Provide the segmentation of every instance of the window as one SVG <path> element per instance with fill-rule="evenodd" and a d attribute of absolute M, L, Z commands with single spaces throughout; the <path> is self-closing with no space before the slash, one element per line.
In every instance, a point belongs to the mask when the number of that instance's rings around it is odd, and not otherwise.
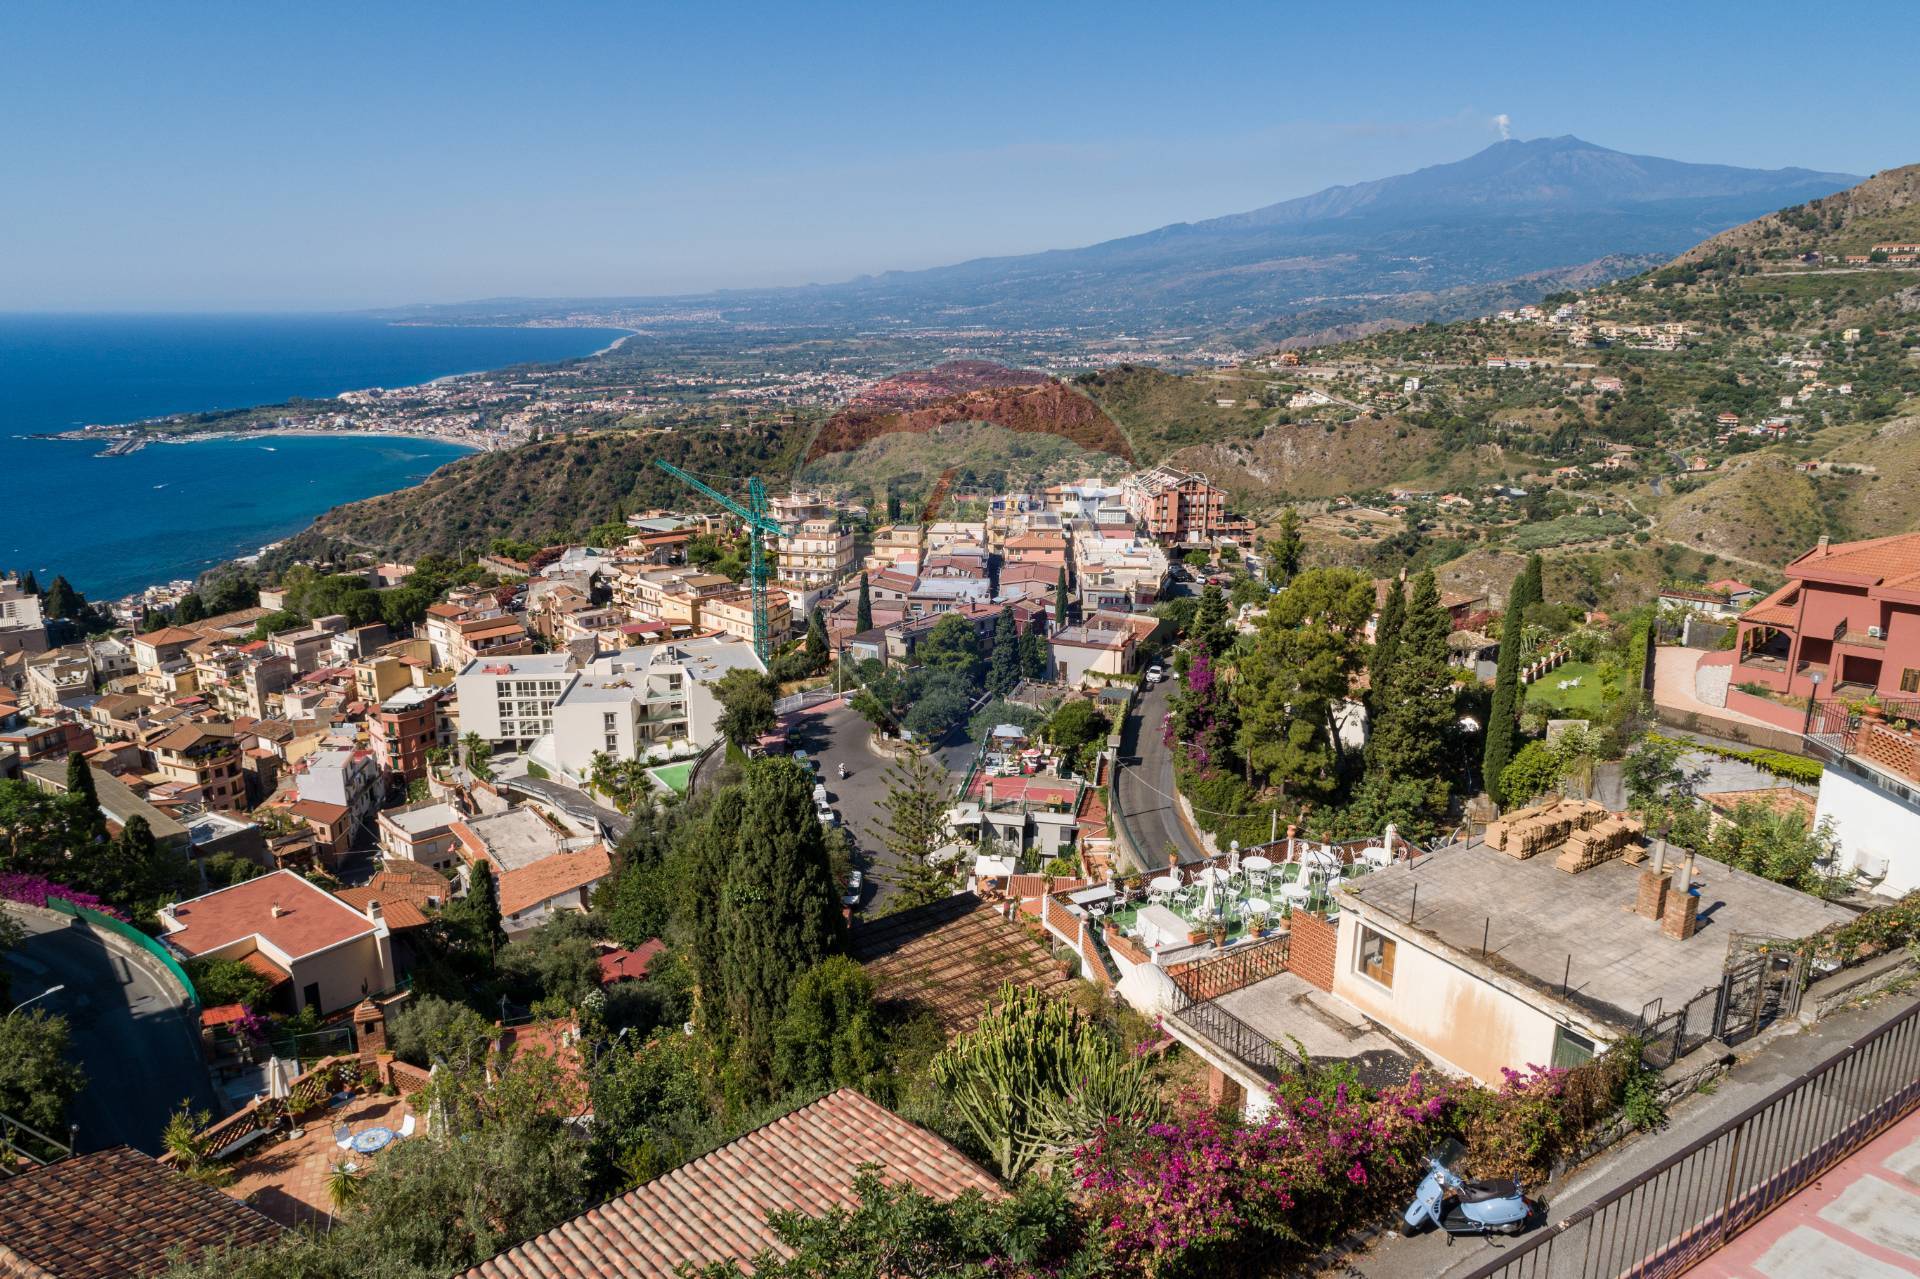
<path fill-rule="evenodd" d="M 1595 1052 L 1595 1042 L 1590 1038 L 1561 1025 L 1557 1027 L 1551 1063 L 1554 1068 L 1569 1069 L 1592 1059 Z"/>
<path fill-rule="evenodd" d="M 1920 668 L 1905 668 L 1902 672 L 1899 686 L 1901 691 L 1911 693 L 1920 691 Z"/>
<path fill-rule="evenodd" d="M 1377 932 L 1363 925 L 1359 931 L 1359 946 L 1357 958 L 1357 970 L 1363 975 L 1390 989 L 1392 987 L 1397 944 L 1393 938 Z"/>

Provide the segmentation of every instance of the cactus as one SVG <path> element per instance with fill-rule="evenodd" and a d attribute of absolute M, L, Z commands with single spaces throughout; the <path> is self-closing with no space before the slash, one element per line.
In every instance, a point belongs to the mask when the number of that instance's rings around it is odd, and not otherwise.
<path fill-rule="evenodd" d="M 1002 985 L 998 1007 L 990 1007 L 975 1029 L 959 1037 L 932 1062 L 933 1081 L 987 1153 L 1002 1178 L 1009 1181 L 1073 1148 L 1109 1117 L 1155 1117 L 1160 1109 L 1146 1059 L 1131 1059 L 1121 1045 L 1065 1001 L 1045 997 L 1037 988 Z"/>

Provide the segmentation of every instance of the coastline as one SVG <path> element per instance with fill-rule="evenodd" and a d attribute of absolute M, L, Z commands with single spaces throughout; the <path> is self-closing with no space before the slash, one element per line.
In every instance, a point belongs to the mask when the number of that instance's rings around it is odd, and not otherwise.
<path fill-rule="evenodd" d="M 257 430 L 210 431 L 160 438 L 148 442 L 166 445 L 188 444 L 242 438 L 286 437 L 325 438 L 381 438 L 403 440 L 429 440 L 479 453 L 496 451 L 492 445 L 454 434 L 404 431 L 277 427 Z"/>

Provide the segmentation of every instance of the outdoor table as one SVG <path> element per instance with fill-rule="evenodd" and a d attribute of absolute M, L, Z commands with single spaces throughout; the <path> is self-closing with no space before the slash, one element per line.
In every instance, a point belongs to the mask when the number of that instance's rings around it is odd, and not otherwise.
<path fill-rule="evenodd" d="M 1244 905 L 1246 912 L 1251 915 L 1265 915 L 1270 913 L 1271 907 L 1269 902 L 1265 899 L 1249 897 L 1245 900 Z"/>
<path fill-rule="evenodd" d="M 1248 871 L 1264 873 L 1271 870 L 1273 866 L 1271 859 L 1261 855 L 1252 855 L 1242 860 L 1242 868 Z"/>
<path fill-rule="evenodd" d="M 1297 904 L 1303 904 L 1312 898 L 1312 888 L 1309 883 L 1302 881 L 1294 881 L 1281 887 L 1281 895 L 1290 902 Z"/>
<path fill-rule="evenodd" d="M 379 1151 L 394 1140 L 395 1134 L 390 1128 L 375 1125 L 357 1134 L 351 1140 L 351 1148 L 358 1153 L 369 1154 Z"/>
<path fill-rule="evenodd" d="M 1174 876 L 1160 876 L 1153 879 L 1148 886 L 1153 893 L 1168 894 L 1178 891 L 1181 886 L 1180 880 Z"/>
<path fill-rule="evenodd" d="M 1209 866 L 1204 868 L 1199 872 L 1198 881 L 1203 885 L 1209 882 L 1216 884 L 1225 884 L 1230 878 L 1229 873 L 1222 868 Z"/>

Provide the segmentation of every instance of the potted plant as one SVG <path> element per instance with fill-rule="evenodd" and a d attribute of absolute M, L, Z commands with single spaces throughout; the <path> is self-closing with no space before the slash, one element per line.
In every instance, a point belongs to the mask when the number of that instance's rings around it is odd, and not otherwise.
<path fill-rule="evenodd" d="M 1869 693 L 1859 704 L 1859 713 L 1863 719 L 1872 722 L 1882 722 L 1885 718 L 1885 709 L 1875 693 Z"/>

